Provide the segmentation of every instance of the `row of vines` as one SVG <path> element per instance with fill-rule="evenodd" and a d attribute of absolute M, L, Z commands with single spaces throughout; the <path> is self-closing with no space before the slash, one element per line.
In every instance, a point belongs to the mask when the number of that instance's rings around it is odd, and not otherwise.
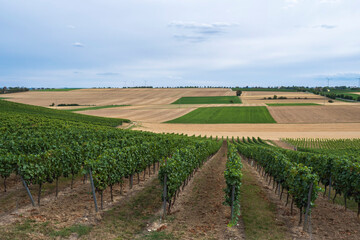
<path fill-rule="evenodd" d="M 167 173 L 169 180 L 169 192 L 168 197 L 172 197 L 179 186 L 179 182 L 184 180 L 194 169 L 198 168 L 207 157 L 217 151 L 220 147 L 219 142 L 209 139 L 171 134 L 158 134 L 117 129 L 96 125 L 86 124 L 78 122 L 46 118 L 41 116 L 13 113 L 1 113 L 0 118 L 0 175 L 4 180 L 5 192 L 6 190 L 6 179 L 12 174 L 19 175 L 27 185 L 34 184 L 39 185 L 39 194 L 43 184 L 57 182 L 60 177 L 74 177 L 80 174 L 92 173 L 93 185 L 100 194 L 108 187 L 112 188 L 113 184 L 122 183 L 126 177 L 132 181 L 134 175 L 144 171 L 152 165 L 162 162 L 160 174 Z M 38 202 L 40 205 L 40 193 Z"/>

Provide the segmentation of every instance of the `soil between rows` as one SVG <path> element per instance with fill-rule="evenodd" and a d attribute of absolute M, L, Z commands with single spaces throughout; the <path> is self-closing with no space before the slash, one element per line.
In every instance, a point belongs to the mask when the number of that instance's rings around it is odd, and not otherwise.
<path fill-rule="evenodd" d="M 223 205 L 224 200 L 224 194 L 223 190 L 226 185 L 224 177 L 225 166 L 227 158 L 227 145 L 225 142 L 219 151 L 199 169 L 190 182 L 180 194 L 172 210 L 172 214 L 167 216 L 170 221 L 167 225 L 165 232 L 172 234 L 180 239 L 245 239 L 241 217 L 238 225 L 231 228 L 227 227 L 230 219 L 230 207 Z"/>

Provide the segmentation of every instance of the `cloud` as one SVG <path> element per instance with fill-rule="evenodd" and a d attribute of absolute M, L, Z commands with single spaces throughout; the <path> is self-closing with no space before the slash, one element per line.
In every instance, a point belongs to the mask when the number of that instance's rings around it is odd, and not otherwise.
<path fill-rule="evenodd" d="M 169 24 L 170 27 L 184 28 L 191 29 L 210 29 L 221 28 L 225 28 L 235 26 L 237 26 L 237 24 L 231 23 L 222 22 L 208 23 L 189 22 L 178 21 L 174 21 Z"/>
<path fill-rule="evenodd" d="M 182 34 L 184 35 L 173 35 L 173 37 L 177 40 L 181 41 L 198 42 L 202 42 L 206 40 L 207 39 L 203 36 L 190 35 L 186 35 Z"/>
<path fill-rule="evenodd" d="M 71 29 L 75 29 L 76 27 L 73 25 L 67 25 L 67 28 Z"/>
<path fill-rule="evenodd" d="M 180 80 L 184 79 L 180 76 L 176 76 L 171 75 L 167 76 L 168 79 L 175 80 Z"/>
<path fill-rule="evenodd" d="M 119 73 L 111 72 L 105 72 L 101 73 L 97 73 L 96 75 L 103 76 L 115 76 L 119 75 Z"/>
<path fill-rule="evenodd" d="M 318 28 L 329 29 L 333 29 L 337 27 L 338 26 L 333 25 L 321 24 L 323 25 L 319 25 L 312 27 L 314 28 Z"/>
<path fill-rule="evenodd" d="M 299 0 L 285 0 L 285 7 L 284 5 L 283 9 L 286 9 L 294 7 L 299 3 Z"/>
<path fill-rule="evenodd" d="M 210 23 L 188 22 L 178 21 L 174 21 L 167 25 L 170 27 L 176 28 L 179 31 L 185 31 L 185 33 L 179 34 L 174 34 L 173 37 L 178 40 L 182 41 L 186 40 L 192 42 L 199 42 L 204 41 L 208 39 L 208 37 L 218 35 L 224 33 L 228 28 L 237 26 L 239 25 L 234 23 L 220 22 Z M 192 34 L 188 34 L 189 31 Z"/>
<path fill-rule="evenodd" d="M 320 0 L 320 3 L 326 3 L 324 4 L 331 3 L 329 4 L 335 3 L 339 3 L 343 1 L 341 0 Z"/>
<path fill-rule="evenodd" d="M 83 44 L 79 42 L 76 42 L 72 44 L 72 46 L 77 47 L 84 47 L 84 44 Z"/>

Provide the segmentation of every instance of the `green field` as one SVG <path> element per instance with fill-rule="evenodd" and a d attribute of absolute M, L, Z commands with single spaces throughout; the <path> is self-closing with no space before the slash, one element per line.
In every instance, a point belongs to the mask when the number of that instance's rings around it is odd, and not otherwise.
<path fill-rule="evenodd" d="M 356 93 L 360 91 L 358 90 L 335 90 L 331 89 L 330 93 L 341 94 L 342 94 L 346 95 L 351 96 L 355 99 L 357 99 L 358 95 L 359 97 L 360 95 Z"/>
<path fill-rule="evenodd" d="M 78 111 L 93 110 L 108 108 L 122 107 L 129 106 L 131 105 L 107 105 L 105 106 L 101 106 L 89 107 L 83 108 L 71 109 L 67 109 L 64 111 L 73 111 L 71 112 Z"/>
<path fill-rule="evenodd" d="M 265 105 L 270 106 L 308 106 L 319 105 L 321 104 L 311 103 L 268 103 Z"/>
<path fill-rule="evenodd" d="M 216 96 L 212 97 L 183 97 L 179 99 L 172 103 L 173 104 L 227 104 L 238 103 L 242 103 L 239 97 L 235 96 Z"/>
<path fill-rule="evenodd" d="M 68 91 L 79 90 L 83 88 L 55 88 L 53 89 L 46 89 L 32 90 L 35 91 Z"/>
<path fill-rule="evenodd" d="M 199 108 L 185 115 L 173 120 L 169 121 L 165 123 L 187 123 L 206 124 L 229 123 L 277 123 L 272 117 L 266 107 L 205 107 L 203 108 Z"/>
<path fill-rule="evenodd" d="M 36 116 L 40 115 L 50 119 L 58 119 L 62 120 L 79 122 L 99 125 L 106 126 L 110 126 L 114 127 L 122 124 L 122 122 L 128 122 L 130 121 L 125 119 L 109 118 L 92 116 L 74 113 L 61 110 L 58 110 L 35 106 L 18 103 L 11 102 L 3 100 L 0 100 L 0 113 L 17 113 Z"/>

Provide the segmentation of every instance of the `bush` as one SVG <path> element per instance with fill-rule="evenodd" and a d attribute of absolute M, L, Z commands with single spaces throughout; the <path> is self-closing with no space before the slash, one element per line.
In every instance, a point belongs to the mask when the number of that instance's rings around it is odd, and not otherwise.
<path fill-rule="evenodd" d="M 59 104 L 56 106 L 81 106 L 78 104 Z"/>
<path fill-rule="evenodd" d="M 333 103 L 335 101 L 331 100 L 328 100 L 329 103 Z"/>
<path fill-rule="evenodd" d="M 275 95 L 274 94 L 273 99 L 277 99 L 277 95 Z"/>

